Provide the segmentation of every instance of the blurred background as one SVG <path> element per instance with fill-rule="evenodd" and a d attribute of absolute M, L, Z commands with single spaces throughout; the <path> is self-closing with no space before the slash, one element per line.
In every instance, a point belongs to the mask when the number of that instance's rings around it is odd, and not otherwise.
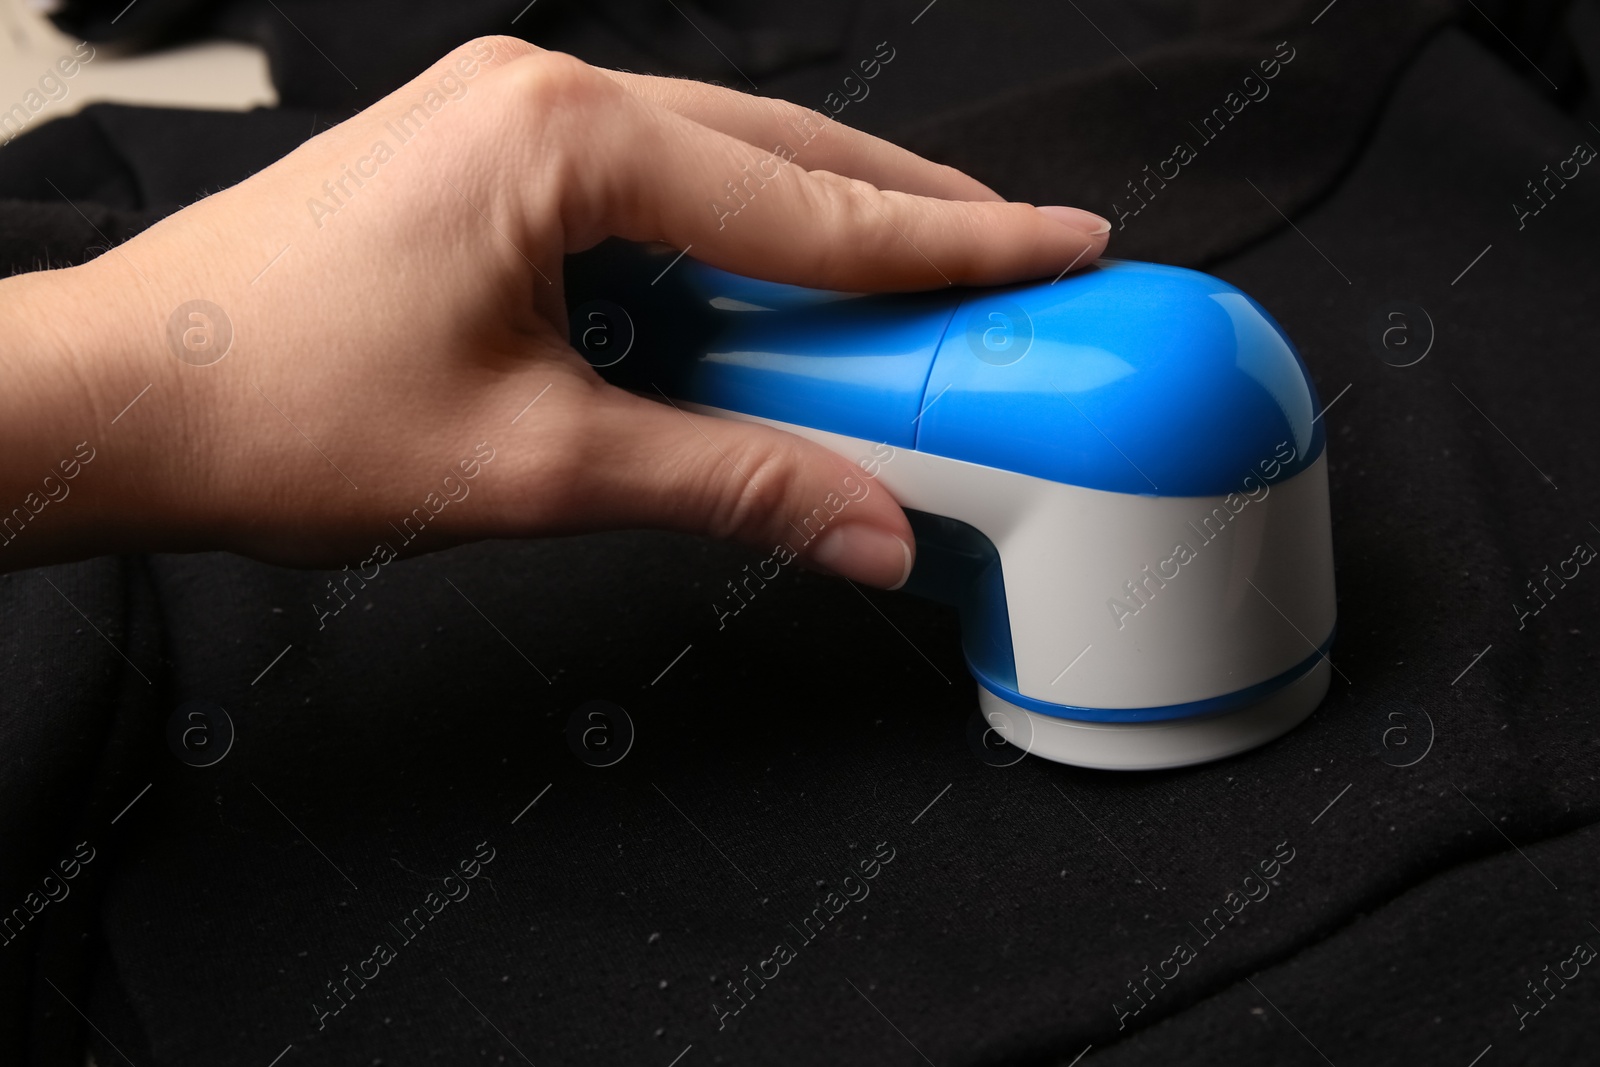
<path fill-rule="evenodd" d="M 67 82 L 69 93 L 51 105 L 54 116 L 74 113 L 89 103 L 111 101 L 135 104 L 239 109 L 276 104 L 278 98 L 270 82 L 265 54 L 257 45 L 210 40 L 175 44 L 147 54 L 125 45 L 97 44 L 93 60 Z M 57 5 L 37 0 L 0 0 L 0 100 L 8 107 L 38 85 L 40 78 L 63 56 L 73 54 L 77 39 L 56 27 L 46 15 Z"/>

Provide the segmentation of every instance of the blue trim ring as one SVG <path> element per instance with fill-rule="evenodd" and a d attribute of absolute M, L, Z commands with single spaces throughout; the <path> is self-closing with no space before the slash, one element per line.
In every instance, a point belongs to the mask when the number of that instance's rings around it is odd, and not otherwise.
<path fill-rule="evenodd" d="M 1289 669 L 1267 680 L 1237 691 L 1198 701 L 1157 707 L 1119 709 L 1089 708 L 1057 704 L 1026 696 L 986 675 L 969 662 L 968 666 L 978 683 L 995 696 L 1025 710 L 1065 720 L 1105 723 L 1157 722 L 1204 717 L 1237 710 L 1253 704 L 1306 676 L 1327 654 L 1338 632 L 1336 627 L 1316 652 Z"/>

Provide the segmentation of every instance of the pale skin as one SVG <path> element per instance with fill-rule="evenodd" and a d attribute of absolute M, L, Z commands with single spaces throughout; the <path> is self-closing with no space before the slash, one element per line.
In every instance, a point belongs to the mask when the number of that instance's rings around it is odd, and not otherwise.
<path fill-rule="evenodd" d="M 326 131 L 247 181 L 199 201 L 85 265 L 0 280 L 0 517 L 24 507 L 29 521 L 6 528 L 0 570 L 127 552 L 227 550 L 282 565 L 338 568 L 371 555 L 373 544 L 483 441 L 495 452 L 473 481 L 471 499 L 445 508 L 407 553 L 472 541 L 651 526 L 688 531 L 767 548 L 858 470 L 853 461 L 779 430 L 693 415 L 607 385 L 568 344 L 561 258 L 612 236 L 669 243 L 721 268 L 775 281 L 848 291 L 912 290 L 1047 277 L 1100 256 L 1108 227 L 1087 211 L 1012 203 L 967 176 L 792 105 L 702 84 L 601 70 L 509 37 L 466 44 L 373 107 Z M 889 493 L 874 489 L 808 550 L 811 565 L 883 588 L 903 582 L 913 555 L 908 521 Z M 173 309 L 199 298 L 223 308 L 235 335 L 227 356 L 205 367 L 175 357 L 167 339 Z M 766 160 L 801 115 L 822 128 L 728 226 L 707 205 L 742 168 Z M 336 202 L 323 192 L 382 141 L 394 152 Z M 387 125 L 427 100 L 427 123 L 402 145 Z M 62 489 L 63 461 L 84 455 L 83 442 L 94 452 Z M 313 198 L 338 210 L 307 210 Z"/>

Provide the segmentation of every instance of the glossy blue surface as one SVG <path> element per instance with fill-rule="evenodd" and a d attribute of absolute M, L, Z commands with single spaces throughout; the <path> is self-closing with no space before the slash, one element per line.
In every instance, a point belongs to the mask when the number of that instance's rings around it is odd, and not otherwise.
<path fill-rule="evenodd" d="M 824 292 L 743 278 L 693 261 L 634 250 L 593 254 L 569 279 L 577 342 L 586 300 L 599 299 L 621 309 L 634 333 L 630 355 L 602 372 L 618 384 L 694 402 L 1101 490 L 1160 496 L 1221 495 L 1244 488 L 1246 476 L 1289 477 L 1314 462 L 1324 445 L 1316 395 L 1303 364 L 1282 331 L 1261 306 L 1231 285 L 1196 271 L 1113 260 L 1060 279 L 995 289 L 865 296 Z"/>
<path fill-rule="evenodd" d="M 1287 477 L 1310 465 L 1323 447 L 1316 395 L 1308 374 L 1287 337 L 1261 306 L 1231 285 L 1198 272 L 1150 264 L 1111 262 L 1058 281 L 972 295 L 958 308 L 931 370 L 916 449 L 1079 486 L 1125 493 L 1168 496 L 1222 495 L 1241 489 L 1246 475 Z M 1293 461 L 1274 463 L 1293 449 Z"/>
<path fill-rule="evenodd" d="M 948 293 L 875 296 L 827 292 L 749 279 L 712 268 L 686 257 L 674 265 L 671 254 L 652 256 L 635 247 L 605 247 L 567 261 L 574 348 L 593 358 L 581 342 L 593 301 L 604 301 L 612 318 L 624 314 L 633 333 L 631 354 L 600 372 L 615 384 L 668 397 L 913 449 L 927 373 L 957 302 Z"/>

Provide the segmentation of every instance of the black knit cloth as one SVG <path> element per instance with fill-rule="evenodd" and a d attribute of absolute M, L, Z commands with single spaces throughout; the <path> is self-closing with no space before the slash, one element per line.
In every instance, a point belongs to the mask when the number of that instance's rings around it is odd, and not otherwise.
<path fill-rule="evenodd" d="M 103 106 L 34 126 L 0 150 L 0 271 L 85 260 L 183 203 L 245 177 L 474 34 L 508 31 L 608 66 L 703 77 L 812 105 L 854 94 L 839 118 L 962 168 L 1016 199 L 1079 205 L 1114 218 L 1113 253 L 1207 268 L 1261 300 L 1299 343 L 1325 402 L 1340 601 L 1333 690 L 1311 720 L 1271 746 L 1210 766 L 1150 775 L 1086 772 L 1030 758 L 996 768 L 973 747 L 975 698 L 948 609 L 788 570 L 720 630 L 711 606 L 755 554 L 678 535 L 645 532 L 472 546 L 392 565 L 319 630 L 329 574 L 280 570 L 228 555 L 103 559 L 0 576 L 0 915 L 0 1064 L 81 1065 L 84 1041 L 102 1065 L 521 1063 L 986 1064 L 1580 1064 L 1600 1056 L 1600 737 L 1595 690 L 1600 608 L 1600 477 L 1596 446 L 1600 169 L 1574 160 L 1599 146 L 1600 5 L 1423 2 L 802 4 L 597 0 L 584 4 L 149 0 L 67 3 L 61 25 L 124 46 L 218 34 L 262 43 L 285 105 L 242 115 Z M 188 719 L 194 700 L 225 709 L 235 735 L 219 763 L 178 754 L 224 740 L 220 717 Z M 844 78 L 885 40 L 896 54 L 864 94 Z"/>

